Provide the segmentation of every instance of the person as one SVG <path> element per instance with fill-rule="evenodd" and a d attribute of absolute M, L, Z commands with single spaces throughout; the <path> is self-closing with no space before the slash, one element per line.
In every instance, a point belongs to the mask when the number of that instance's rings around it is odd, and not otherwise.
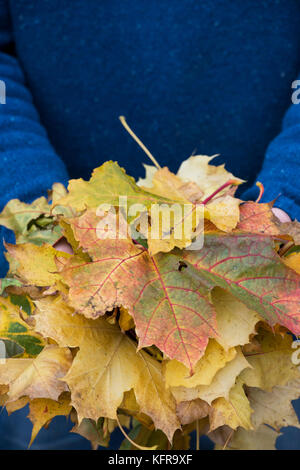
<path fill-rule="evenodd" d="M 255 199 L 257 195 L 256 179 L 265 185 L 265 200 L 276 199 L 277 213 L 283 220 L 288 220 L 285 212 L 295 219 L 300 216 L 299 172 L 300 166 L 300 106 L 290 100 L 296 90 L 291 88 L 300 67 L 300 3 L 296 0 L 158 0 L 91 0 L 84 2 L 77 0 L 0 0 L 0 78 L 6 89 L 6 103 L 0 105 L 0 203 L 1 209 L 12 197 L 28 202 L 41 195 L 57 181 L 66 184 L 69 178 L 88 178 L 92 169 L 108 159 L 115 159 L 134 177 L 142 176 L 145 156 L 124 131 L 117 118 L 122 113 L 161 165 L 176 171 L 182 161 L 193 153 L 220 154 L 215 163 L 226 163 L 227 169 L 249 182 L 244 186 L 244 198 Z M 7 418 L 3 412 L 1 418 L 2 446 L 27 447 L 28 440 L 21 418 Z M 78 441 L 66 443 L 63 425 L 56 429 L 49 442 L 40 444 L 42 448 L 61 445 L 76 448 Z M 1 253 L 1 274 L 5 275 L 7 266 Z M 11 240 L 7 230 L 1 229 L 1 239 Z"/>

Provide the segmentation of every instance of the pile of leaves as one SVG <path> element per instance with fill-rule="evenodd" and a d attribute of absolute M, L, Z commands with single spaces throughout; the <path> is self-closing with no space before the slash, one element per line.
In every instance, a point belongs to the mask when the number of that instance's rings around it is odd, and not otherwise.
<path fill-rule="evenodd" d="M 74 423 L 73 430 L 90 440 L 93 447 L 109 445 L 110 434 L 118 425 L 126 436 L 122 448 L 190 449 L 190 433 L 208 434 L 218 448 L 239 449 L 273 449 L 282 426 L 300 426 L 291 402 L 300 396 L 300 374 L 295 357 L 295 336 L 300 335 L 300 231 L 298 222 L 280 223 L 271 210 L 274 203 L 244 202 L 235 197 L 235 190 L 242 182 L 220 166 L 211 165 L 212 157 L 193 156 L 181 164 L 176 176 L 165 167 L 146 166 L 146 177 L 136 183 L 116 162 L 108 161 L 94 171 L 90 180 L 71 180 L 67 191 L 60 183 L 54 185 L 48 199 L 42 197 L 30 204 L 11 199 L 0 216 L 0 223 L 15 232 L 16 244 L 6 244 L 6 256 L 10 266 L 7 277 L 1 281 L 0 314 L 0 338 L 4 341 L 8 358 L 0 363 L 0 403 L 10 413 L 29 404 L 29 417 L 33 424 L 30 445 L 39 431 L 58 415 L 69 416 Z M 180 237 L 176 237 L 176 221 L 171 215 L 168 235 L 159 223 L 158 236 L 152 237 L 149 229 L 153 224 L 150 209 L 154 204 L 163 204 L 159 222 L 165 221 L 171 205 L 189 205 L 191 210 L 180 223 L 190 219 L 190 228 Z M 204 232 L 204 245 L 198 249 L 189 249 L 199 231 L 199 224 Z M 68 254 L 55 243 L 63 238 L 72 248 Z M 130 212 L 130 205 L 142 204 L 140 211 Z M 197 207 L 202 209 L 204 224 L 197 215 Z M 120 205 L 120 196 L 127 199 L 126 205 Z"/>

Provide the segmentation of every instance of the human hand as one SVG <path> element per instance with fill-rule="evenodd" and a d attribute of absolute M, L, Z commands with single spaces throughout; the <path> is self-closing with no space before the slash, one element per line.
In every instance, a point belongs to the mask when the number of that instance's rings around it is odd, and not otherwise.
<path fill-rule="evenodd" d="M 74 253 L 73 250 L 71 246 L 68 242 L 65 237 L 63 237 L 57 241 L 53 246 L 56 250 L 64 252 L 69 254 L 73 254 Z"/>
<path fill-rule="evenodd" d="M 273 213 L 282 223 L 291 222 L 291 219 L 287 213 L 281 209 L 276 207 L 272 209 Z"/>

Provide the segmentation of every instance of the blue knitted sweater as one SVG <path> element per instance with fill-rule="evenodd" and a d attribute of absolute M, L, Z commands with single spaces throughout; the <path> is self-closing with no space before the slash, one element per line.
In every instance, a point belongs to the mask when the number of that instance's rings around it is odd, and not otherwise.
<path fill-rule="evenodd" d="M 117 118 L 123 113 L 161 164 L 176 170 L 181 162 L 193 152 L 208 154 L 220 153 L 216 162 L 225 162 L 228 169 L 247 181 L 250 188 L 257 178 L 265 184 L 267 200 L 271 200 L 281 194 L 278 204 L 294 217 L 300 217 L 300 195 L 298 191 L 300 139 L 300 105 L 291 105 L 292 83 L 300 69 L 300 1 L 294 0 L 103 0 L 0 0 L 0 77 L 6 84 L 6 105 L 0 105 L 0 209 L 11 197 L 29 201 L 45 192 L 56 181 L 66 182 L 69 177 L 89 177 L 91 170 L 107 159 L 116 159 L 134 177 L 142 175 L 145 156 L 124 131 Z M 282 124 L 282 119 L 290 105 L 289 110 Z"/>
<path fill-rule="evenodd" d="M 253 184 L 257 178 L 265 184 L 266 199 L 270 200 L 281 194 L 277 204 L 295 217 L 300 217 L 299 179 L 300 175 L 300 105 L 291 105 L 292 84 L 300 70 L 300 0 L 0 0 L 0 79 L 6 83 L 6 104 L 0 104 L 0 210 L 11 197 L 29 201 L 45 192 L 56 180 L 66 183 L 69 177 L 88 177 L 92 169 L 108 159 L 116 159 L 131 174 L 137 177 L 143 174 L 142 164 L 146 157 L 124 131 L 117 118 L 123 114 L 162 165 L 168 165 L 173 172 L 192 153 L 221 154 L 216 163 L 225 162 L 228 169 L 248 182 L 248 197 L 254 196 Z M 6 271 L 2 253 L 0 259 L 1 275 Z M 2 433 L 12 438 L 11 433 Z"/>

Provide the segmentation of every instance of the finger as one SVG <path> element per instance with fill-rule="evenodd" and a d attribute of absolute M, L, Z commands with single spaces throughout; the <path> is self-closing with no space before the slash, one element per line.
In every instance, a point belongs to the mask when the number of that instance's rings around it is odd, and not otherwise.
<path fill-rule="evenodd" d="M 72 248 L 70 244 L 69 244 L 65 238 L 63 238 L 57 241 L 53 246 L 56 250 L 64 252 L 69 254 L 73 254 L 74 253 Z"/>
<path fill-rule="evenodd" d="M 283 223 L 290 222 L 291 220 L 291 219 L 287 213 L 281 209 L 279 208 L 273 208 L 272 210 L 274 215 Z"/>

